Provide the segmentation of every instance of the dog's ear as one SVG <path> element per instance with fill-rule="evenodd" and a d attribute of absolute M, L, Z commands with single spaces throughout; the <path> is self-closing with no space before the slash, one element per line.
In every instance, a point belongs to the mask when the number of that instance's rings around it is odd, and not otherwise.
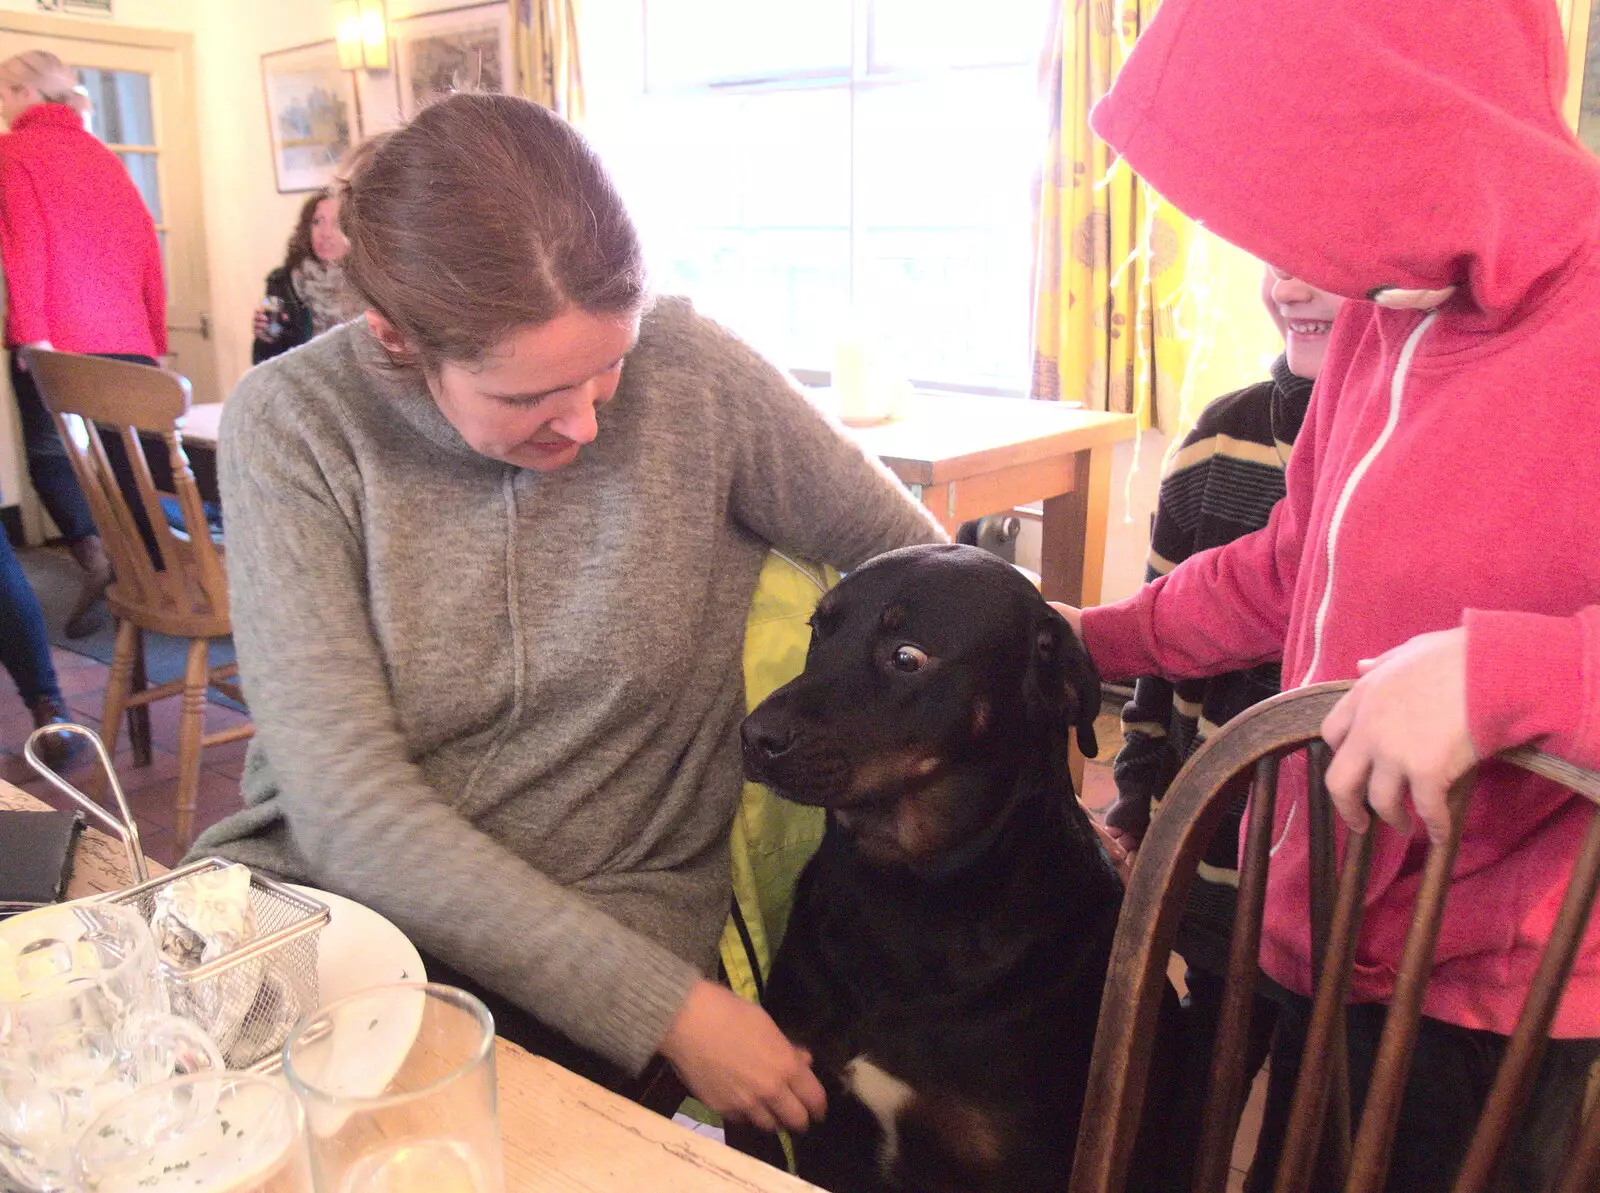
<path fill-rule="evenodd" d="M 1101 702 L 1101 681 L 1092 661 L 1067 622 L 1058 612 L 1047 606 L 1034 624 L 1034 638 L 1028 670 L 1024 683 L 1024 696 L 1029 718 L 1061 718 L 1068 714 L 1068 691 L 1075 697 L 1073 722 L 1080 749 L 1085 757 L 1092 758 L 1099 754 L 1095 725 Z"/>
<path fill-rule="evenodd" d="M 1102 694 L 1100 677 L 1087 650 L 1068 625 L 1066 631 L 1069 640 L 1067 651 L 1067 669 L 1077 693 L 1077 710 L 1076 729 L 1080 750 L 1086 759 L 1095 758 L 1099 753 L 1095 725 L 1101 709 Z"/>

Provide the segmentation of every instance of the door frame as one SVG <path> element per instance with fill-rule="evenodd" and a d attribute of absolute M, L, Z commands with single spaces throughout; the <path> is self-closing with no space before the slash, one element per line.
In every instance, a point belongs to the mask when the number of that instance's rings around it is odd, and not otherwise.
<path fill-rule="evenodd" d="M 175 139 L 172 147 L 203 173 L 198 121 L 198 92 L 195 68 L 195 39 L 193 33 L 135 27 L 52 15 L 0 11 L 0 31 L 126 46 L 172 51 L 179 68 L 177 73 L 181 90 L 177 96 L 159 96 L 156 102 L 163 106 L 158 118 Z M 212 308 L 209 250 L 205 226 L 203 180 L 194 207 L 195 226 L 192 231 L 202 259 L 206 260 L 205 292 L 200 297 L 200 309 L 208 319 Z M 206 332 L 206 341 L 211 347 L 215 372 L 215 341 Z M 170 195 L 164 195 L 163 202 L 170 205 Z"/>
<path fill-rule="evenodd" d="M 176 94 L 158 93 L 156 117 L 168 142 L 163 148 L 183 156 L 198 171 L 203 171 L 199 131 L 195 36 L 188 32 L 147 28 L 43 13 L 0 11 L 0 31 L 24 37 L 63 38 L 82 42 L 171 52 L 175 65 Z M 16 450 L 16 470 L 0 466 L 5 483 L 0 504 L 20 507 L 26 539 L 36 542 L 43 528 L 43 511 L 27 484 L 18 428 L 8 392 L 0 418 L 8 423 Z M 201 316 L 209 319 L 214 302 L 205 215 L 204 177 L 195 196 L 188 228 L 203 278 L 189 288 L 195 290 L 196 311 L 179 313 L 186 321 Z M 208 334 L 202 341 L 211 356 L 211 373 L 219 377 L 215 337 Z M 163 205 L 170 205 L 173 197 L 167 178 L 163 177 Z M 169 308 L 169 325 L 192 332 L 200 329 L 174 321 Z M 0 393 L 10 389 L 0 381 Z"/>

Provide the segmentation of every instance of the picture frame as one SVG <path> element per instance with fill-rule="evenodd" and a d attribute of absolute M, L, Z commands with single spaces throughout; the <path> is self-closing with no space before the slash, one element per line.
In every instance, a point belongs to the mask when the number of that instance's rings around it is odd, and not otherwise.
<path fill-rule="evenodd" d="M 511 41 L 510 5 L 498 0 L 420 14 L 394 22 L 395 54 L 401 119 L 409 120 L 433 98 L 456 91 L 510 92 L 514 87 Z"/>
<path fill-rule="evenodd" d="M 332 39 L 263 54 L 260 59 L 277 191 L 282 194 L 316 191 L 333 183 L 340 163 L 361 137 L 359 107 L 352 74 L 339 68 L 336 44 Z"/>

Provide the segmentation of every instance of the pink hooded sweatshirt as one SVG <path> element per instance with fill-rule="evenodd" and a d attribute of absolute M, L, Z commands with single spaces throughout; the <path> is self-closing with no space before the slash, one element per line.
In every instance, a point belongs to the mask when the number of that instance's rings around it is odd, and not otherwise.
<path fill-rule="evenodd" d="M 1257 256 L 1323 289 L 1359 299 L 1380 290 L 1457 290 L 1433 310 L 1392 310 L 1363 300 L 1344 305 L 1288 472 L 1287 493 L 1264 530 L 1193 558 L 1123 603 L 1084 612 L 1085 641 L 1104 676 L 1205 676 L 1282 657 L 1285 687 L 1356 676 L 1357 663 L 1424 632 L 1466 626 L 1470 731 L 1480 756 L 1530 743 L 1585 767 L 1600 768 L 1600 162 L 1579 145 L 1560 116 L 1566 61 L 1553 0 L 1166 0 L 1092 120 L 1095 130 L 1180 209 Z M 1509 1033 L 1521 1008 L 1594 805 L 1547 782 L 1493 761 L 1478 771 L 1424 1012 L 1452 1024 Z M 1261 953 L 1265 971 L 1292 990 L 1309 993 L 1308 842 L 1304 766 L 1284 772 Z M 1377 837 L 1353 992 L 1356 1001 L 1388 1000 L 1420 881 L 1426 840 L 1420 825 L 1410 842 L 1384 828 Z M 1600 919 L 1591 924 L 1554 1031 L 1560 1037 L 1600 1037 Z"/>

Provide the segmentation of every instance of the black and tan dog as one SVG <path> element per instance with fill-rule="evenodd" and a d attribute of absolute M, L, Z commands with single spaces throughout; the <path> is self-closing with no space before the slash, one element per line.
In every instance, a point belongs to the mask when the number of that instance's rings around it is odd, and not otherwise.
<path fill-rule="evenodd" d="M 831 1101 L 828 1117 L 797 1142 L 801 1176 L 841 1193 L 890 1189 L 934 1193 L 1062 1190 L 1068 1178 L 1122 888 L 1074 794 L 1066 762 L 1069 731 L 1092 757 L 1101 685 L 1069 626 L 1015 569 L 975 547 L 931 546 L 892 551 L 852 573 L 818 604 L 804 673 L 761 703 L 742 726 L 746 773 L 789 800 L 830 809 L 825 840 L 800 879 L 793 913 L 767 987 L 766 1006 L 786 1035 L 810 1050 Z"/>

